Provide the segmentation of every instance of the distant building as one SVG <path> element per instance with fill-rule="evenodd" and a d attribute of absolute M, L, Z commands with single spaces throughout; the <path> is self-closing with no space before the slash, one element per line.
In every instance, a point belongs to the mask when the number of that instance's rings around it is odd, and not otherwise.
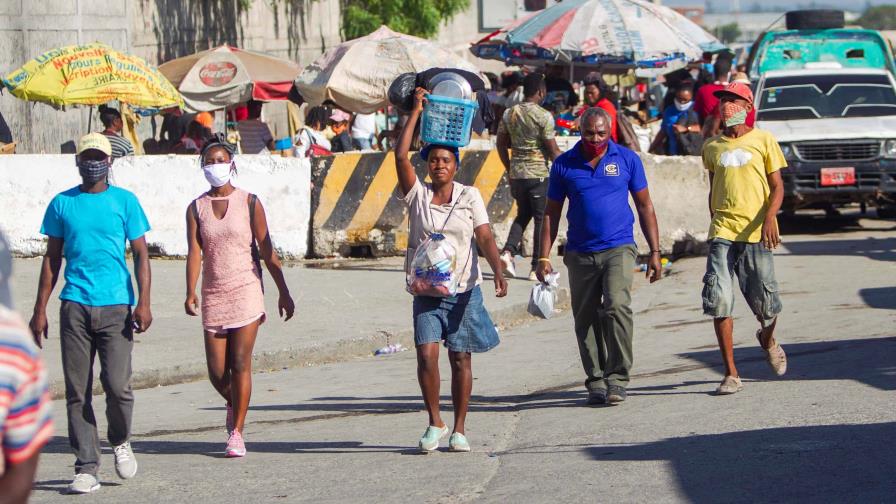
<path fill-rule="evenodd" d="M 672 9 L 698 25 L 703 26 L 704 22 L 705 8 L 701 6 L 683 6 L 679 7 L 672 7 Z"/>
<path fill-rule="evenodd" d="M 717 27 L 736 22 L 741 32 L 741 37 L 735 42 L 746 43 L 752 43 L 765 31 L 773 27 L 784 28 L 785 12 L 731 12 L 727 13 L 704 13 L 702 26 L 712 33 Z M 858 19 L 859 13 L 846 12 L 845 18 L 848 23 Z"/>

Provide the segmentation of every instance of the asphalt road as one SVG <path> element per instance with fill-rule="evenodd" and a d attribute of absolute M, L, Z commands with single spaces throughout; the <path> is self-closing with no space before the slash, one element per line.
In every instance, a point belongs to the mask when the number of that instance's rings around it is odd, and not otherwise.
<path fill-rule="evenodd" d="M 79 501 L 108 502 L 423 502 L 885 502 L 896 496 L 896 458 L 893 453 L 896 425 L 896 230 L 895 222 L 846 217 L 831 225 L 805 217 L 785 224 L 788 233 L 775 258 L 784 305 L 778 336 L 789 357 L 788 375 L 774 379 L 753 337 L 755 325 L 739 298 L 735 321 L 736 355 L 745 385 L 744 392 L 723 398 L 710 394 L 721 379 L 721 366 L 710 321 L 701 315 L 700 294 L 704 260 L 697 257 L 676 262 L 669 277 L 649 287 L 640 280 L 633 300 L 636 312 L 635 371 L 628 401 L 616 407 L 585 407 L 582 374 L 569 313 L 502 332 L 502 344 L 491 352 L 473 357 L 474 399 L 466 427 L 473 453 L 417 455 L 414 447 L 427 424 L 415 378 L 413 352 L 258 374 L 246 432 L 248 457 L 238 460 L 224 459 L 224 406 L 204 381 L 137 391 L 133 443 L 141 469 L 135 480 L 121 481 L 115 476 L 110 449 L 106 449 L 101 470 L 102 490 Z M 67 447 L 63 402 L 55 403 L 57 435 L 43 453 L 32 502 L 67 502 L 74 498 L 60 494 L 72 476 L 73 458 Z M 443 405 L 449 410 L 449 370 L 443 361 Z M 97 397 L 98 416 L 102 418 L 102 399 Z"/>

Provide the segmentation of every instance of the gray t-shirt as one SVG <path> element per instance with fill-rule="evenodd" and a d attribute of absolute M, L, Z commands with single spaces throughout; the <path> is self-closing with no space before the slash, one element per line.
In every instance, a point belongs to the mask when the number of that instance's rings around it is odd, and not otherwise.
<path fill-rule="evenodd" d="M 407 263 L 413 255 L 416 249 L 431 233 L 440 231 L 444 225 L 443 235 L 456 248 L 459 283 L 457 293 L 466 292 L 481 284 L 482 278 L 479 268 L 474 229 L 480 225 L 489 223 L 486 207 L 478 189 L 455 182 L 452 194 L 452 201 L 444 205 L 435 205 L 431 203 L 433 194 L 430 184 L 423 184 L 418 179 L 412 188 L 403 199 L 408 206 L 410 229 L 408 240 Z"/>

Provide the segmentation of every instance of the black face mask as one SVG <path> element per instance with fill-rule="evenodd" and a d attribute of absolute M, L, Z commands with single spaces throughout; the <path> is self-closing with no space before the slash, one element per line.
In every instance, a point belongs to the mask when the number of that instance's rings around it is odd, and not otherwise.
<path fill-rule="evenodd" d="M 102 160 L 80 160 L 77 164 L 81 176 L 85 184 L 94 184 L 98 182 L 106 180 L 110 166 L 110 163 L 108 159 Z"/>

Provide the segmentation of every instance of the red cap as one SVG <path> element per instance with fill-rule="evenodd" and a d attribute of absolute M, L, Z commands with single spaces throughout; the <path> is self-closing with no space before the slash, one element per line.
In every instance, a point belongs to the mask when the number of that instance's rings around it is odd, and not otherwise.
<path fill-rule="evenodd" d="M 744 83 L 735 81 L 727 84 L 724 88 L 713 93 L 716 98 L 721 98 L 725 95 L 733 95 L 748 101 L 751 105 L 754 101 L 754 96 L 750 86 Z"/>

